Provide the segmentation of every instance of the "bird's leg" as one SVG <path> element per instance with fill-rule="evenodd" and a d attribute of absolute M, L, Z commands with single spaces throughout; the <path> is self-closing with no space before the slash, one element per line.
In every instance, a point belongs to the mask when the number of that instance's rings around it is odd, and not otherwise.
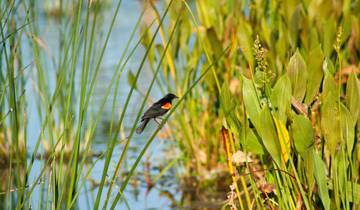
<path fill-rule="evenodd" d="M 153 118 L 155 122 L 159 125 L 161 124 L 157 121 L 157 118 Z"/>

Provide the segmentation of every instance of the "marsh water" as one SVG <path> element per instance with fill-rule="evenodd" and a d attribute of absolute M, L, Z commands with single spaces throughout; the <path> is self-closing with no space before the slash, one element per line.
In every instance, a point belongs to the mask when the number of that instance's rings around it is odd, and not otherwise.
<path fill-rule="evenodd" d="M 162 181 L 149 191 L 144 180 L 144 166 L 146 161 L 151 174 L 158 174 L 168 152 L 169 144 L 175 144 L 164 139 L 156 139 L 156 143 L 151 146 L 137 169 L 136 174 L 127 188 L 124 197 L 126 201 L 118 204 L 117 209 L 127 209 L 126 202 L 133 209 L 170 209 L 174 201 L 179 199 L 180 195 L 177 191 L 179 182 L 175 176 L 176 172 L 171 169 L 163 177 L 168 177 L 166 181 Z M 141 8 L 141 2 L 132 0 L 124 0 L 114 26 L 102 64 L 99 76 L 99 80 L 90 103 L 91 108 L 95 113 L 101 100 L 105 90 L 122 52 L 139 17 Z M 47 15 L 45 11 L 53 6 L 50 0 L 45 3 L 38 8 L 38 28 L 47 53 L 56 60 L 59 55 L 58 49 L 60 36 L 59 29 L 68 23 L 64 21 L 60 22 L 57 18 Z M 41 126 L 37 106 L 37 98 L 32 96 L 36 91 L 31 82 L 27 82 L 26 90 L 28 121 L 28 139 L 27 146 L 30 153 L 34 148 L 40 134 Z M 100 158 L 96 163 L 85 186 L 81 190 L 76 206 L 80 209 L 92 209 L 97 192 L 97 183 L 100 181 L 105 160 Z M 108 139 L 108 131 L 111 114 L 111 106 L 114 98 L 110 95 L 102 118 L 96 131 L 95 138 L 92 150 L 97 154 L 103 154 L 106 150 Z M 146 49 L 140 47 L 132 57 L 125 70 L 124 75 L 121 80 L 116 106 L 117 113 L 119 113 L 129 90 L 130 86 L 126 76 L 127 72 L 136 70 Z M 146 132 L 133 138 L 123 171 L 126 172 L 126 166 L 131 164 L 143 146 L 151 131 L 155 129 L 156 124 L 150 124 Z M 132 124 L 139 109 L 138 101 L 144 96 L 135 91 L 124 121 L 124 135 Z M 106 31 L 109 26 L 114 10 L 116 2 L 104 1 L 109 3 L 102 8 L 100 20 Z M 45 197 L 40 198 L 41 190 L 46 194 L 46 186 L 38 184 L 32 197 L 32 205 L 36 210 Z M 146 65 L 138 83 L 138 89 L 143 90 L 147 87 L 152 74 Z M 56 70 L 51 60 L 45 64 L 48 66 L 47 75 L 50 85 L 49 90 L 54 89 Z M 30 182 L 36 178 L 39 172 L 44 166 L 44 162 L 36 159 L 29 178 Z M 116 162 L 121 154 L 122 144 L 118 144 L 115 149 L 110 167 L 109 174 L 114 170 Z M 25 47 L 24 54 L 24 63 L 31 64 L 33 57 L 29 43 L 24 43 Z M 26 71 L 29 81 L 36 79 L 35 67 L 31 65 Z M 161 92 L 155 86 L 151 93 L 153 100 L 162 96 Z M 130 47 L 132 47 L 139 38 L 138 31 Z M 117 191 L 115 186 L 110 202 L 115 196 Z M 106 186 L 103 192 L 105 197 L 107 191 Z M 171 151 L 171 154 L 176 155 L 176 151 Z M 75 76 L 80 79 L 80 74 Z M 90 161 L 95 161 L 95 157 Z"/>

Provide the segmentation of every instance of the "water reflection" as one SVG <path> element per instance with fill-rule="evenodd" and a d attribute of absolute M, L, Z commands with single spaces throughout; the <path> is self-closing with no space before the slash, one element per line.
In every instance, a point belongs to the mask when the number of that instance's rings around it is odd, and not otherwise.
<path fill-rule="evenodd" d="M 124 201 L 118 207 L 122 209 L 126 208 L 126 203 L 130 204 L 132 209 L 166 209 L 170 208 L 193 209 L 205 208 L 210 209 L 218 209 L 227 189 L 223 189 L 228 181 L 223 178 L 220 182 L 214 181 L 205 184 L 196 177 L 189 175 L 181 180 L 182 167 L 179 153 L 176 149 L 178 145 L 174 142 L 168 141 L 169 133 L 165 127 L 150 149 L 130 182 L 130 186 L 125 190 Z M 27 178 L 29 183 L 25 189 L 16 189 L 11 187 L 14 181 L 26 181 L 15 177 L 25 177 L 26 170 L 23 168 L 24 164 L 10 170 L 7 158 L 6 149 L 0 148 L 4 154 L 0 161 L 0 165 L 5 166 L 0 171 L 0 179 L 10 181 L 0 183 L 0 208 L 5 209 L 10 206 L 1 206 L 11 193 L 13 199 L 11 207 L 17 203 L 16 193 L 20 190 L 33 190 L 29 205 L 36 209 L 50 208 L 49 202 L 54 192 L 58 192 L 57 186 L 70 186 L 68 178 L 72 173 L 70 160 L 76 136 L 75 132 L 70 132 L 63 142 L 57 143 L 65 129 L 62 123 L 67 119 L 60 119 L 55 113 L 52 120 L 53 124 L 52 133 L 41 131 L 41 121 L 45 114 L 38 106 L 40 99 L 33 96 L 38 93 L 32 82 L 27 82 L 26 87 L 26 97 L 28 105 L 28 111 L 27 146 L 28 151 L 25 151 L 25 143 L 23 143 L 21 154 L 28 155 L 28 164 L 33 164 L 32 169 Z M 80 153 L 79 158 L 84 160 L 85 167 L 80 176 L 81 192 L 62 192 L 66 194 L 75 194 L 79 196 L 74 202 L 78 209 L 91 209 L 96 196 L 104 165 L 104 154 L 109 138 L 116 130 L 109 132 L 112 116 L 111 111 L 114 98 L 110 97 L 105 106 L 105 111 L 96 131 L 91 153 L 84 153 L 90 135 L 88 130 L 81 135 Z M 59 5 L 52 3 L 57 1 L 45 1 L 44 5 L 38 3 L 36 9 L 39 13 L 36 26 L 41 36 L 37 39 L 42 45 L 48 59 L 44 61 L 44 65 L 47 69 L 44 76 L 49 83 L 48 92 L 54 92 L 58 79 L 57 70 L 66 37 L 65 31 L 69 19 L 73 17 L 70 1 L 64 5 L 65 10 L 60 10 Z M 90 102 L 92 111 L 96 113 L 122 51 L 136 22 L 141 9 L 141 1 L 125 0 L 122 5 L 105 53 L 99 76 L 99 82 L 95 88 L 95 94 Z M 130 168 L 150 133 L 143 132 L 142 136 L 135 136 L 130 145 L 130 149 L 120 174 L 115 181 L 115 193 L 123 182 Z M 124 140 L 130 128 L 139 109 L 138 100 L 144 97 L 136 92 L 129 105 L 132 109 L 128 111 L 124 121 L 121 136 L 113 154 L 113 162 L 118 159 L 123 148 Z M 103 38 L 103 30 L 108 28 L 116 2 L 104 1 L 92 1 L 96 5 L 93 12 L 101 13 L 98 21 L 102 23 L 97 32 Z M 126 96 L 130 88 L 126 77 L 122 77 L 115 110 L 121 110 L 125 100 L 120 96 Z M 140 48 L 131 59 L 125 71 L 138 68 L 139 62 L 144 53 L 144 49 Z M 33 53 L 29 42 L 23 42 L 24 64 L 33 63 Z M 152 74 L 149 66 L 145 66 L 143 75 L 140 79 L 138 88 L 143 90 L 148 83 L 148 79 Z M 32 66 L 28 74 L 30 80 L 36 80 L 36 67 Z M 81 75 L 78 70 L 75 76 L 75 90 L 79 89 Z M 106 194 L 112 177 L 108 177 L 102 194 Z M 40 135 L 41 148 L 32 156 Z M 146 131 L 153 131 L 156 127 L 157 123 L 150 123 Z M 112 162 L 109 174 L 113 174 L 116 165 Z M 64 198 L 59 207 L 66 208 L 66 202 Z M 156 86 L 152 93 L 161 93 Z M 216 188 L 221 190 L 220 194 L 211 190 Z M 73 112 L 78 114 L 77 107 L 72 107 Z M 95 47 L 99 48 L 100 43 L 96 43 Z M 140 37 L 136 35 L 134 43 Z M 57 103 L 66 103 L 65 99 Z M 111 127 L 118 127 L 116 122 Z M 158 99 L 161 94 L 153 96 Z M 82 67 L 80 62 L 76 68 Z M 64 191 L 70 187 L 63 187 Z M 57 144 L 53 153 L 54 144 Z M 101 207 L 104 201 L 100 202 Z"/>

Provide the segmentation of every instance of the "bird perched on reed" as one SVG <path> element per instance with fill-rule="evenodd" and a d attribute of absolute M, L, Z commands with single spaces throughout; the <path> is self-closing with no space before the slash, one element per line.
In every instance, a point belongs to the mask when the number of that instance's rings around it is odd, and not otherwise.
<path fill-rule="evenodd" d="M 141 124 L 137 127 L 136 132 L 138 134 L 142 133 L 148 123 L 151 119 L 154 119 L 156 122 L 156 119 L 165 114 L 171 109 L 172 105 L 172 100 L 178 98 L 177 96 L 171 93 L 169 93 L 156 102 L 148 109 L 145 112 L 141 118 Z"/>

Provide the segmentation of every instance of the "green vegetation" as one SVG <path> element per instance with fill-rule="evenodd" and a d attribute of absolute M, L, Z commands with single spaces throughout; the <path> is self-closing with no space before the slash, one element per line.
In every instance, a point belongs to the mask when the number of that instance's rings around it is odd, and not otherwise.
<path fill-rule="evenodd" d="M 172 169 L 179 171 L 182 193 L 180 200 L 172 199 L 175 207 L 199 209 L 360 209 L 360 128 L 360 65 L 360 0 L 331 1 L 321 0 L 294 0 L 290 1 L 266 0 L 221 0 L 141 2 L 142 10 L 128 40 L 124 40 L 126 47 L 117 52 L 118 60 L 96 111 L 91 108 L 108 45 L 122 2 L 78 1 L 61 1 L 55 10 L 46 10 L 45 14 L 57 16 L 59 39 L 58 49 L 49 49 L 42 39 L 38 16 L 39 5 L 33 0 L 18 1 L 5 1 L 0 4 L 1 23 L 0 74 L 0 177 L 7 181 L 0 184 L 0 208 L 11 209 L 72 209 L 78 207 L 80 193 L 89 187 L 88 181 L 98 162 L 102 161 L 101 175 L 91 196 L 86 198 L 90 208 L 115 209 L 120 202 L 131 208 L 124 194 L 145 154 L 158 138 L 165 138 L 181 152 L 165 159 L 165 165 L 156 176 L 146 175 L 148 191 Z M 172 92 L 181 97 L 162 121 L 152 132 L 129 166 L 126 161 L 137 124 L 150 97 L 154 92 L 153 87 L 158 87 L 162 94 Z M 29 117 L 27 90 L 30 82 L 33 87 L 40 124 L 37 141 L 28 139 Z M 106 148 L 101 154 L 93 152 L 95 135 L 109 101 L 111 106 Z M 131 101 L 137 91 L 143 96 L 132 125 L 125 125 L 125 119 L 130 113 Z M 129 71 L 128 63 L 141 46 L 145 49 L 135 71 Z M 115 5 L 108 27 L 104 28 L 102 15 L 108 4 Z M 152 74 L 145 87 L 138 84 L 146 67 Z M 124 96 L 120 89 L 126 84 L 120 83 L 123 73 L 127 74 L 129 91 Z M 24 63 L 27 49 L 31 49 L 31 63 Z M 36 161 L 41 162 L 40 170 L 33 175 Z M 32 200 L 35 196 L 43 201 L 34 206 Z M 121 142 L 121 152 L 113 152 Z M 119 111 L 117 101 L 123 101 Z"/>

